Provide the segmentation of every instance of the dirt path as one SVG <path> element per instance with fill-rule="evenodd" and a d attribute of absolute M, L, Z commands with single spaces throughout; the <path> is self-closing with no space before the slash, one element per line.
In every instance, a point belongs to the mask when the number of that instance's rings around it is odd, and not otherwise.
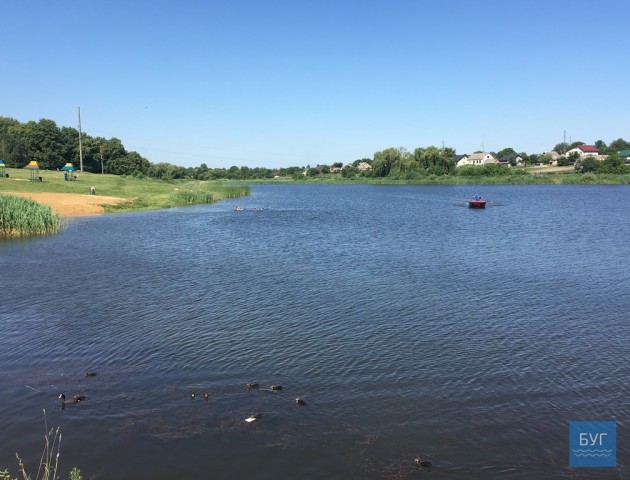
<path fill-rule="evenodd" d="M 125 198 L 94 195 L 71 194 L 63 193 L 34 193 L 12 192 L 0 192 L 0 194 L 7 194 L 30 198 L 35 201 L 45 204 L 49 206 L 64 216 L 71 216 L 103 214 L 105 209 L 101 206 L 125 202 Z"/>

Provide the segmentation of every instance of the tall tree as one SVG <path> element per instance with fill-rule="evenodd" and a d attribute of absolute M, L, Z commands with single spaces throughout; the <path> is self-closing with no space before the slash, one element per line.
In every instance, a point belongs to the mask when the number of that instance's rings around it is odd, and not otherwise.
<path fill-rule="evenodd" d="M 53 120 L 42 119 L 38 122 L 30 121 L 22 125 L 22 133 L 25 144 L 27 154 L 29 159 L 36 160 L 41 168 L 46 169 L 53 169 L 62 167 L 65 163 L 65 159 L 63 155 L 64 149 L 64 143 L 59 129 Z"/>
<path fill-rule="evenodd" d="M 22 131 L 22 125 L 17 120 L 7 117 L 0 117 L 0 159 L 4 160 L 6 165 L 10 167 L 17 167 L 22 166 L 28 163 L 27 156 L 26 146 L 23 140 Z"/>
<path fill-rule="evenodd" d="M 497 158 L 500 158 L 504 156 L 508 158 L 508 159 L 512 159 L 519 155 L 518 154 L 514 149 L 510 147 L 507 147 L 497 152 Z"/>
<path fill-rule="evenodd" d="M 609 148 L 611 149 L 611 153 L 617 153 L 622 150 L 629 149 L 630 149 L 630 142 L 628 142 L 622 138 L 619 138 L 610 143 Z"/>
<path fill-rule="evenodd" d="M 403 148 L 395 148 L 392 147 L 375 153 L 372 163 L 372 167 L 373 175 L 377 177 L 385 177 L 389 175 L 391 170 L 395 166 L 400 170 L 400 162 L 403 156 L 407 151 Z"/>
<path fill-rule="evenodd" d="M 566 142 L 562 142 L 554 146 L 553 151 L 554 151 L 561 155 L 565 153 L 569 150 L 569 146 Z"/>

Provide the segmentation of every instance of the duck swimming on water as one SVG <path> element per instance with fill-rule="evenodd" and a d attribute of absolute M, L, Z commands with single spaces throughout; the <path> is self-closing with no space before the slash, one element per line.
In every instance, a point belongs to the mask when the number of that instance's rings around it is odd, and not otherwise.
<path fill-rule="evenodd" d="M 422 467 L 424 468 L 428 468 L 432 467 L 432 463 L 429 461 L 421 461 L 423 460 L 419 457 L 414 459 L 414 464 L 415 462 L 416 469 L 418 469 Z"/>
<path fill-rule="evenodd" d="M 275 385 L 270 385 L 269 390 L 272 391 L 281 391 L 283 389 L 282 385 L 278 385 L 274 384 Z"/>
<path fill-rule="evenodd" d="M 246 386 L 247 390 L 256 389 L 258 389 L 260 385 L 258 384 L 260 383 L 247 383 Z"/>
<path fill-rule="evenodd" d="M 299 406 L 306 406 L 307 404 L 307 402 L 302 398 L 299 397 L 295 399 L 295 404 Z"/>
<path fill-rule="evenodd" d="M 61 393 L 58 398 L 61 400 L 61 404 L 62 408 L 69 404 L 75 404 L 83 401 L 87 398 L 83 395 L 75 395 L 71 398 L 67 400 L 66 399 L 65 394 Z"/>
<path fill-rule="evenodd" d="M 95 372 L 85 372 L 85 377 L 93 377 L 97 375 L 97 373 Z"/>

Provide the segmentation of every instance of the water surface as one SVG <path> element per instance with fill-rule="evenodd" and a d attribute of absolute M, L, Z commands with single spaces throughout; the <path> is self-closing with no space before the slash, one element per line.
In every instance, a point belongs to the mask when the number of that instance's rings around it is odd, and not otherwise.
<path fill-rule="evenodd" d="M 62 233 L 48 238 L 0 242 L 0 446 L 0 465 L 16 473 L 15 451 L 34 467 L 41 455 L 45 408 L 48 426 L 62 426 L 62 468 L 80 467 L 86 478 L 149 479 L 192 478 L 419 478 L 430 473 L 413 467 L 416 456 L 433 462 L 430 474 L 453 478 L 628 478 L 630 391 L 630 275 L 630 188 L 623 186 L 466 186 L 252 186 L 252 196 L 208 206 L 72 219 Z M 568 464 L 568 422 L 572 420 L 616 420 L 618 469 L 569 469 Z M 472 210 L 457 204 L 474 193 L 495 201 L 486 210 Z M 86 394 L 86 402 L 60 410 L 57 395 Z M 245 382 L 282 383 L 282 393 L 244 389 Z M 254 412 L 264 413 L 261 420 L 247 425 L 243 419 Z M 308 407 L 294 406 L 296 396 L 306 398 Z M 84 371 L 97 371 L 97 377 L 84 378 Z"/>

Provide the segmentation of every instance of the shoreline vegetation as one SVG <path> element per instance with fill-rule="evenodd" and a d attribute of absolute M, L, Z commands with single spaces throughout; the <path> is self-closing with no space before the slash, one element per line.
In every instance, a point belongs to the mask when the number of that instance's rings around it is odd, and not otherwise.
<path fill-rule="evenodd" d="M 8 195 L 0 195 L 0 238 L 5 237 L 19 237 L 54 234 L 60 230 L 62 225 L 62 218 L 60 214 L 53 211 L 51 207 L 37 202 L 31 199 Z"/>
<path fill-rule="evenodd" d="M 23 169 L 5 168 L 6 176 L 0 179 L 0 238 L 54 234 L 63 227 L 63 217 L 85 214 L 109 213 L 164 209 L 189 205 L 213 203 L 226 199 L 250 195 L 250 187 L 244 184 L 363 184 L 418 185 L 485 185 L 512 184 L 516 185 L 541 184 L 590 185 L 600 184 L 617 185 L 630 185 L 630 174 L 592 173 L 576 173 L 572 167 L 559 167 L 498 168 L 495 172 L 482 167 L 470 167 L 467 175 L 408 175 L 401 177 L 391 177 L 355 176 L 350 178 L 337 174 L 292 176 L 258 179 L 228 180 L 215 181 L 183 179 L 177 180 L 163 180 L 130 176 L 74 172 L 72 180 L 66 180 L 65 172 L 53 170 L 40 170 L 36 181 L 32 181 L 31 172 Z M 73 203 L 80 207 L 70 208 Z"/>
<path fill-rule="evenodd" d="M 56 233 L 63 227 L 63 217 L 78 215 L 164 209 L 189 205 L 214 203 L 226 199 L 250 195 L 250 188 L 245 185 L 227 185 L 222 183 L 192 180 L 176 180 L 170 181 L 120 176 L 75 172 L 73 180 L 66 180 L 63 171 L 40 170 L 36 177 L 38 181 L 31 181 L 31 173 L 22 169 L 7 168 L 5 177 L 0 179 L 0 238 L 24 237 L 36 235 L 46 235 Z"/>

